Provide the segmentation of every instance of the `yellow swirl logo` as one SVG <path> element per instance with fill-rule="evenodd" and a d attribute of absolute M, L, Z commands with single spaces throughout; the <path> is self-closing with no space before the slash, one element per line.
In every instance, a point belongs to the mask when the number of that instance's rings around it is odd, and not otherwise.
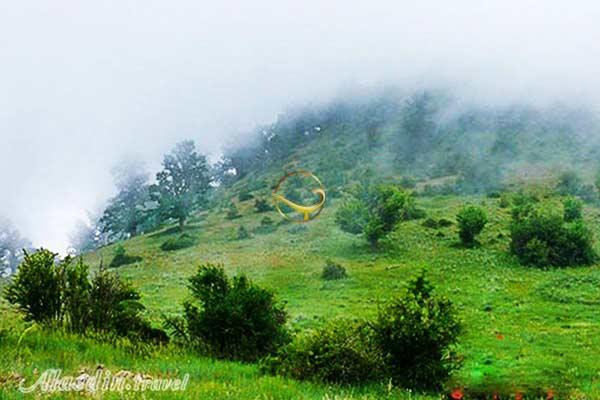
<path fill-rule="evenodd" d="M 307 222 L 317 217 L 321 212 L 325 204 L 326 196 L 324 188 L 321 182 L 315 175 L 308 171 L 303 170 L 299 170 L 287 174 L 280 179 L 275 188 L 272 194 L 276 209 L 285 218 L 295 222 Z M 302 205 L 307 198 L 306 193 L 310 192 L 312 197 L 317 196 L 318 200 L 311 205 Z M 307 184 L 313 188 L 307 191 Z"/>

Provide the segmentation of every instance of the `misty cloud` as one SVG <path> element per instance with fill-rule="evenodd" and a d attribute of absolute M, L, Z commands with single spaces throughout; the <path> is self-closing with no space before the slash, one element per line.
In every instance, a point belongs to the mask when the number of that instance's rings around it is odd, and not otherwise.
<path fill-rule="evenodd" d="M 151 169 L 157 169 L 163 153 L 181 139 L 193 138 L 201 151 L 217 154 L 221 146 L 256 125 L 274 120 L 278 113 L 290 106 L 325 101 L 349 87 L 379 87 L 389 84 L 405 87 L 436 85 L 452 86 L 466 101 L 485 102 L 527 101 L 549 103 L 558 100 L 598 105 L 600 98 L 600 48 L 596 43 L 600 33 L 600 5 L 594 2 L 533 2 L 511 1 L 484 2 L 368 2 L 358 6 L 342 1 L 283 2 L 279 1 L 228 2 L 168 1 L 117 1 L 89 2 L 62 0 L 5 2 L 0 11 L 0 177 L 2 184 L 0 214 L 9 216 L 21 232 L 37 244 L 64 251 L 72 226 L 112 194 L 111 166 L 128 156 L 145 161 Z"/>

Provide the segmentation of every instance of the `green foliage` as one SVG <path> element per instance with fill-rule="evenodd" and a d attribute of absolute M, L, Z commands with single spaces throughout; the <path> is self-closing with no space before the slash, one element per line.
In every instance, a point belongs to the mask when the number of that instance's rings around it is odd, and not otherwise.
<path fill-rule="evenodd" d="M 577 220 L 571 223 L 565 223 L 561 215 L 541 209 L 530 204 L 520 205 L 518 210 L 513 210 L 513 220 L 511 224 L 511 250 L 523 264 L 541 266 L 562 266 L 586 264 L 590 264 L 597 258 L 593 248 L 593 238 L 591 233 L 586 227 L 582 220 Z"/>
<path fill-rule="evenodd" d="M 453 225 L 455 223 L 449 219 L 445 218 L 440 218 L 438 221 L 439 228 L 440 227 L 448 227 Z"/>
<path fill-rule="evenodd" d="M 452 347 L 456 344 L 461 328 L 456 309 L 446 297 L 435 295 L 431 286 L 422 272 L 418 277 L 410 282 L 405 293 L 391 300 L 379 313 L 373 328 L 375 332 L 375 340 L 384 356 L 389 373 L 397 384 L 407 388 L 428 389 L 439 388 L 449 375 L 454 366 L 452 359 Z"/>
<path fill-rule="evenodd" d="M 243 225 L 241 225 L 238 227 L 237 234 L 237 238 L 238 240 L 242 240 L 250 238 L 250 234 L 247 230 Z"/>
<path fill-rule="evenodd" d="M 438 221 L 431 217 L 426 219 L 425 220 L 422 224 L 422 226 L 433 229 L 436 229 L 440 226 Z"/>
<path fill-rule="evenodd" d="M 560 175 L 557 183 L 555 188 L 558 193 L 562 195 L 578 195 L 582 185 L 582 181 L 578 174 L 574 171 L 565 171 Z"/>
<path fill-rule="evenodd" d="M 152 211 L 146 207 L 146 203 L 150 200 L 149 186 L 147 185 L 148 177 L 146 173 L 142 172 L 125 170 L 115 174 L 116 183 L 118 190 L 117 195 L 109 200 L 108 205 L 105 209 L 100 219 L 99 224 L 103 233 L 108 234 L 111 240 L 132 237 L 146 229 L 150 229 L 156 226 Z"/>
<path fill-rule="evenodd" d="M 25 253 L 24 259 L 19 267 L 10 284 L 6 287 L 5 296 L 9 302 L 16 305 L 24 314 L 26 320 L 42 323 L 50 323 L 60 321 L 62 317 L 62 304 L 61 293 L 63 286 L 63 277 L 62 268 L 56 261 L 57 254 L 51 252 L 45 249 L 41 249 L 31 254 Z"/>
<path fill-rule="evenodd" d="M 27 254 L 13 281 L 7 288 L 6 295 L 8 301 L 19 306 L 20 310 L 25 313 L 25 319 L 45 324 L 63 326 L 71 331 L 82 333 L 93 331 L 138 338 L 167 340 L 164 332 L 151 328 L 150 324 L 142 317 L 143 305 L 139 302 L 140 294 L 117 275 L 101 269 L 90 282 L 88 274 L 88 267 L 81 258 L 77 262 L 69 257 L 57 263 L 55 253 L 42 249 L 33 254 Z"/>
<path fill-rule="evenodd" d="M 121 266 L 130 264 L 138 262 L 142 260 L 142 258 L 138 256 L 133 256 L 126 254 L 126 249 L 122 244 L 118 244 L 114 250 L 114 255 L 112 260 L 108 267 L 112 268 L 116 268 Z"/>
<path fill-rule="evenodd" d="M 347 273 L 345 268 L 341 265 L 334 262 L 330 260 L 327 260 L 326 264 L 323 268 L 321 278 L 325 280 L 334 280 L 343 279 L 347 278 Z"/>
<path fill-rule="evenodd" d="M 252 361 L 271 353 L 288 341 L 288 333 L 285 327 L 287 315 L 282 305 L 276 302 L 274 295 L 271 291 L 256 286 L 245 275 L 239 275 L 230 280 L 226 275 L 222 266 L 207 264 L 199 267 L 197 273 L 189 279 L 189 288 L 194 301 L 184 303 L 185 319 L 184 331 L 189 340 L 207 346 L 216 357 Z"/>
<path fill-rule="evenodd" d="M 563 201 L 564 215 L 564 220 L 567 222 L 572 222 L 576 220 L 581 220 L 583 211 L 583 205 L 581 201 L 577 199 L 572 197 L 568 197 Z"/>
<path fill-rule="evenodd" d="M 373 339 L 373 334 L 366 323 L 343 320 L 336 320 L 321 328 L 303 333 L 295 337 L 294 341 L 280 350 L 276 356 L 266 359 L 262 367 L 269 372 L 276 373 L 297 379 L 339 384 L 356 384 L 378 379 L 382 376 L 384 368 L 383 358 Z"/>
<path fill-rule="evenodd" d="M 487 217 L 484 210 L 479 207 L 469 205 L 462 208 L 457 215 L 457 219 L 459 230 L 459 236 L 462 242 L 467 245 L 471 245 L 475 242 L 475 238 L 484 228 L 487 222 Z"/>
<path fill-rule="evenodd" d="M 175 251 L 195 246 L 197 242 L 196 238 L 190 234 L 186 233 L 181 234 L 181 235 L 168 239 L 160 246 L 163 251 Z"/>
<path fill-rule="evenodd" d="M 181 230 L 183 230 L 185 222 L 193 210 L 205 204 L 207 193 L 210 188 L 211 178 L 207 161 L 205 156 L 197 153 L 193 141 L 183 141 L 177 145 L 171 154 L 165 155 L 163 162 L 163 170 L 156 175 L 157 184 L 150 187 L 151 196 L 159 205 L 159 214 L 163 220 L 174 219 L 178 221 Z"/>
<path fill-rule="evenodd" d="M 253 199 L 254 197 L 250 192 L 250 191 L 246 189 L 242 189 L 239 193 L 238 196 L 238 200 L 241 202 L 247 201 Z"/>
<path fill-rule="evenodd" d="M 228 210 L 226 214 L 226 218 L 230 220 L 236 219 L 241 217 L 241 215 L 236 205 L 232 202 L 233 203 L 230 203 Z"/>
<path fill-rule="evenodd" d="M 508 193 L 505 192 L 500 195 L 499 203 L 499 207 L 502 208 L 507 208 L 511 205 L 511 201 L 510 197 Z"/>
<path fill-rule="evenodd" d="M 267 200 L 262 198 L 256 198 L 254 206 L 257 212 L 260 213 L 271 211 L 273 210 L 273 208 Z"/>
<path fill-rule="evenodd" d="M 353 198 L 340 207 L 336 214 L 336 222 L 342 230 L 354 234 L 363 233 L 372 246 L 376 246 L 379 240 L 393 230 L 398 222 L 420 217 L 424 214 L 416 208 L 413 195 L 392 185 L 377 185 L 366 190 L 358 191 Z"/>

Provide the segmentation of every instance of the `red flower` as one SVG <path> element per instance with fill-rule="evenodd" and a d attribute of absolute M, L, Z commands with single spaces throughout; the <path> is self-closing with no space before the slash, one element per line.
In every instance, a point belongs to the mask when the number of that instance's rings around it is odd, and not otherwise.
<path fill-rule="evenodd" d="M 554 392 L 552 390 L 548 390 L 546 400 L 553 400 L 554 398 Z"/>
<path fill-rule="evenodd" d="M 498 340 L 504 340 L 504 336 L 501 334 L 497 334 L 496 337 Z"/>
<path fill-rule="evenodd" d="M 457 388 L 453 390 L 451 394 L 451 398 L 455 400 L 462 400 L 463 398 L 463 393 L 461 389 Z"/>
<path fill-rule="evenodd" d="M 523 400 L 523 394 L 519 392 L 517 392 L 515 396 L 515 400 Z"/>

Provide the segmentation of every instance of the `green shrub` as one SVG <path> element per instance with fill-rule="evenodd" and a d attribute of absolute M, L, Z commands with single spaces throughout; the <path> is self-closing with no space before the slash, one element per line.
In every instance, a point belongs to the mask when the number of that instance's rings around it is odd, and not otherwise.
<path fill-rule="evenodd" d="M 507 208 L 510 206 L 511 202 L 510 197 L 508 193 L 502 193 L 500 196 L 499 203 L 499 207 L 502 208 Z"/>
<path fill-rule="evenodd" d="M 582 202 L 577 199 L 572 197 L 568 197 L 563 201 L 564 215 L 564 221 L 569 222 L 582 219 L 582 215 L 583 207 Z"/>
<path fill-rule="evenodd" d="M 236 219 L 241 217 L 241 215 L 237 207 L 234 203 L 231 203 L 226 214 L 226 218 L 230 220 Z"/>
<path fill-rule="evenodd" d="M 241 190 L 238 196 L 238 200 L 241 202 L 247 201 L 253 199 L 254 197 L 248 190 L 242 189 L 244 190 Z"/>
<path fill-rule="evenodd" d="M 258 287 L 243 275 L 236 276 L 231 280 L 227 277 L 222 266 L 207 264 L 199 267 L 197 273 L 188 280 L 193 301 L 184 303 L 185 323 L 182 329 L 187 338 L 194 343 L 207 346 L 212 354 L 221 358 L 249 361 L 253 361 L 273 352 L 288 341 L 288 333 L 285 327 L 287 315 L 282 305 L 276 302 L 274 295 L 271 291 Z"/>
<path fill-rule="evenodd" d="M 262 226 L 269 226 L 274 224 L 274 221 L 268 216 L 266 216 L 262 218 L 260 223 L 261 223 Z"/>
<path fill-rule="evenodd" d="M 396 225 L 401 221 L 423 217 L 423 211 L 416 208 L 414 198 L 411 193 L 402 190 L 392 185 L 379 185 L 355 194 L 354 198 L 345 203 L 336 213 L 336 222 L 342 230 L 354 234 L 363 233 L 373 247 L 377 246 L 379 240 L 393 230 Z"/>
<path fill-rule="evenodd" d="M 240 225 L 238 228 L 237 233 L 237 238 L 238 240 L 242 240 L 250 238 L 250 234 L 244 226 Z"/>
<path fill-rule="evenodd" d="M 438 220 L 438 223 L 439 227 L 448 227 L 453 225 L 454 224 L 453 221 L 450 220 L 445 218 L 442 218 Z"/>
<path fill-rule="evenodd" d="M 475 238 L 484 228 L 487 222 L 487 217 L 483 209 L 475 206 L 466 206 L 461 209 L 457 215 L 457 220 L 459 228 L 459 236 L 462 242 L 467 245 L 471 245 L 475 242 Z"/>
<path fill-rule="evenodd" d="M 256 198 L 254 206 L 257 212 L 260 213 L 271 211 L 273 210 L 273 208 L 266 199 Z"/>
<path fill-rule="evenodd" d="M 564 195 L 577 195 L 581 188 L 582 184 L 582 180 L 576 172 L 572 171 L 564 171 L 559 177 L 555 189 L 559 194 Z"/>
<path fill-rule="evenodd" d="M 440 387 L 455 366 L 452 357 L 452 348 L 456 344 L 460 329 L 460 325 L 456 309 L 447 298 L 435 295 L 432 288 L 423 273 L 410 282 L 405 293 L 393 299 L 379 311 L 377 319 L 373 325 L 375 339 L 387 365 L 388 372 L 396 383 L 407 388 L 424 389 L 435 389 Z"/>
<path fill-rule="evenodd" d="M 347 274 L 346 270 L 343 266 L 332 261 L 328 260 L 323 268 L 321 276 L 323 280 L 335 280 L 347 278 Z"/>
<path fill-rule="evenodd" d="M 265 234 L 273 232 L 277 229 L 277 227 L 274 223 L 274 221 L 268 216 L 266 216 L 262 218 L 260 222 L 260 226 L 256 227 L 254 230 L 255 233 L 260 234 Z"/>
<path fill-rule="evenodd" d="M 161 246 L 162 251 L 174 251 L 194 246 L 197 243 L 196 238 L 189 234 L 185 233 L 176 237 L 168 239 Z"/>
<path fill-rule="evenodd" d="M 296 379 L 339 384 L 355 384 L 362 383 L 380 378 L 384 369 L 383 358 L 373 339 L 373 334 L 366 323 L 337 320 L 324 327 L 298 335 L 293 342 L 281 349 L 277 355 L 264 361 L 262 367 L 269 372 L 291 377 Z"/>
<path fill-rule="evenodd" d="M 592 264 L 597 257 L 593 248 L 593 238 L 591 233 L 586 227 L 582 220 L 577 220 L 571 223 L 565 223 L 561 215 L 533 207 L 526 212 L 513 212 L 513 220 L 511 224 L 511 242 L 510 246 L 512 253 L 516 255 L 523 264 L 541 266 L 563 266 Z"/>
<path fill-rule="evenodd" d="M 25 252 L 24 258 L 12 280 L 5 290 L 5 297 L 10 303 L 18 306 L 19 310 L 23 312 L 26 320 L 42 323 L 49 323 L 60 321 L 62 317 L 61 289 L 63 286 L 61 265 L 56 263 L 57 254 L 41 249 L 32 254 Z"/>
<path fill-rule="evenodd" d="M 7 298 L 11 303 L 18 304 L 26 319 L 42 323 L 52 323 L 58 326 L 63 326 L 73 332 L 84 333 L 91 331 L 151 340 L 168 341 L 167 335 L 163 331 L 153 328 L 142 316 L 143 306 L 139 301 L 141 295 L 128 284 L 122 281 L 119 276 L 102 269 L 89 281 L 88 268 L 80 257 L 77 262 L 69 256 L 59 263 L 55 262 L 56 254 L 43 249 L 31 255 L 27 254 L 13 282 L 7 289 Z"/>
<path fill-rule="evenodd" d="M 138 256 L 127 255 L 125 247 L 120 244 L 115 247 L 113 259 L 109 265 L 110 268 L 116 268 L 121 266 L 130 264 L 138 262 L 142 260 L 142 258 Z"/>
<path fill-rule="evenodd" d="M 433 229 L 435 229 L 439 228 L 439 223 L 435 219 L 430 217 L 431 218 L 427 218 L 422 224 L 422 226 Z"/>

